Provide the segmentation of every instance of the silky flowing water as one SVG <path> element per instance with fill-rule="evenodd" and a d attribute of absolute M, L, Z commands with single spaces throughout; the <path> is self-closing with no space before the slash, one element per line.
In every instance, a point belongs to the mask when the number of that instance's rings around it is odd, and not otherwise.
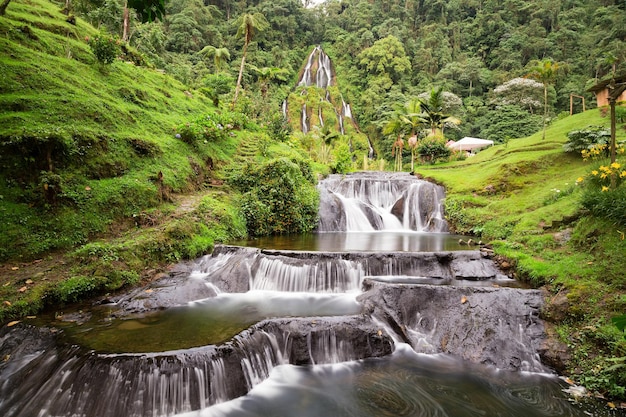
<path fill-rule="evenodd" d="M 349 416 L 362 417 L 407 416 L 435 417 L 516 416 L 614 416 L 626 414 L 589 399 L 578 400 L 570 393 L 576 390 L 539 362 L 534 345 L 540 329 L 536 316 L 538 295 L 502 273 L 464 237 L 448 234 L 441 210 L 442 189 L 407 175 L 370 173 L 350 176 L 332 176 L 321 184 L 320 233 L 257 239 L 216 248 L 215 252 L 179 268 L 170 278 L 96 305 L 87 306 L 30 321 L 0 335 L 0 346 L 6 359 L 0 366 L 0 415 L 11 417 L 138 417 L 142 416 L 297 417 Z"/>

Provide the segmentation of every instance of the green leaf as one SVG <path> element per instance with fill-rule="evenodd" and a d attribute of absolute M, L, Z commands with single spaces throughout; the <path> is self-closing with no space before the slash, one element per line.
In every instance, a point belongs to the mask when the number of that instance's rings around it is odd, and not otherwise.
<path fill-rule="evenodd" d="M 611 320 L 613 323 L 619 330 L 623 331 L 626 327 L 626 314 L 621 315 L 616 317 L 613 317 Z"/>

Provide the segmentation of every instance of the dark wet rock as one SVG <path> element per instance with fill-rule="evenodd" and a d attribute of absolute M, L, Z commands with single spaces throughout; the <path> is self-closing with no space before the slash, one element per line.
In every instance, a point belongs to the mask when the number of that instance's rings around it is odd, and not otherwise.
<path fill-rule="evenodd" d="M 330 363 L 388 355 L 393 351 L 392 341 L 364 317 L 317 318 L 266 320 L 243 332 L 227 344 L 171 352 L 136 354 L 100 354 L 60 343 L 53 334 L 37 328 L 20 326 L 9 332 L 3 331 L 0 348 L 3 355 L 11 358 L 11 366 L 0 364 L 0 416 L 17 417 L 39 415 L 39 411 L 45 408 L 50 415 L 68 415 L 68 410 L 81 410 L 81 414 L 102 417 L 115 417 L 121 415 L 154 415 L 153 410 L 159 410 L 159 415 L 169 415 L 202 408 L 244 395 L 255 385 L 266 379 L 274 366 L 288 363 L 297 364 Z"/>
<path fill-rule="evenodd" d="M 548 321 L 555 323 L 563 322 L 569 314 L 570 307 L 570 303 L 567 296 L 567 292 L 560 292 L 555 295 L 546 295 L 546 299 L 547 301 L 542 311 L 542 318 Z"/>
<path fill-rule="evenodd" d="M 547 337 L 538 348 L 538 353 L 543 363 L 554 370 L 558 373 L 562 373 L 565 372 L 568 363 L 571 359 L 571 354 L 567 345 L 559 340 L 559 337 L 550 323 L 546 323 L 545 326 Z"/>
<path fill-rule="evenodd" d="M 156 281 L 145 287 L 139 288 L 113 299 L 116 304 L 112 314 L 117 317 L 126 316 L 132 314 L 142 314 L 157 310 L 168 308 L 185 304 L 189 302 L 210 297 L 214 297 L 217 293 L 215 289 L 207 285 L 205 281 L 201 279 L 182 275 L 171 275 Z"/>
<path fill-rule="evenodd" d="M 60 321 L 64 322 L 68 322 L 80 324 L 83 324 L 87 322 L 92 318 L 92 314 L 90 312 L 86 312 L 81 310 L 75 312 L 71 312 L 66 314 L 57 315 L 55 318 Z"/>
<path fill-rule="evenodd" d="M 20 367 L 20 363 L 25 359 L 40 352 L 54 347 L 58 330 L 45 327 L 40 327 L 19 323 L 11 327 L 7 326 L 0 328 L 0 374 L 9 374 L 14 372 L 16 368 Z"/>
<path fill-rule="evenodd" d="M 421 285 L 401 285 L 385 284 L 367 279 L 363 283 L 365 293 L 358 298 L 370 313 L 386 322 L 401 340 L 411 344 L 416 351 L 427 353 L 445 352 L 476 363 L 491 364 L 503 369 L 541 371 L 546 370 L 536 358 L 536 353 L 545 338 L 543 324 L 539 318 L 539 313 L 543 300 L 540 291 L 509 288 L 464 287 Z"/>

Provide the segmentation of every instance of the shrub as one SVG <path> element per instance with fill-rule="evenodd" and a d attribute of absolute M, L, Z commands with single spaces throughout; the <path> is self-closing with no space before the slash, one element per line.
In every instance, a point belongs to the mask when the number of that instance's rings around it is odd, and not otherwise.
<path fill-rule="evenodd" d="M 288 140 L 293 131 L 292 127 L 287 120 L 283 115 L 279 113 L 275 113 L 271 117 L 267 127 L 268 133 L 272 139 L 277 141 L 284 142 Z"/>
<path fill-rule="evenodd" d="M 105 33 L 99 33 L 91 38 L 87 37 L 86 40 L 88 44 L 95 56 L 98 62 L 104 65 L 110 64 L 114 62 L 120 52 L 119 44 L 119 40 Z"/>
<path fill-rule="evenodd" d="M 347 144 L 339 144 L 333 152 L 333 162 L 331 168 L 334 173 L 339 173 L 343 174 L 349 172 L 352 167 L 352 157 L 349 148 Z"/>
<path fill-rule="evenodd" d="M 540 130 L 542 125 L 542 117 L 538 115 L 534 115 L 515 105 L 505 105 L 496 107 L 493 111 L 486 112 L 484 116 L 480 117 L 476 120 L 476 126 L 479 130 L 478 135 L 483 138 L 493 140 L 497 143 L 501 143 L 506 138 L 519 138 L 528 136 Z"/>
<path fill-rule="evenodd" d="M 70 303 L 78 301 L 96 293 L 103 286 L 102 278 L 94 276 L 74 276 L 58 284 L 51 294 L 54 299 L 62 303 Z"/>
<path fill-rule="evenodd" d="M 216 142 L 224 139 L 229 135 L 235 134 L 231 131 L 249 127 L 249 122 L 246 116 L 238 113 L 230 112 L 217 113 L 211 112 L 192 121 L 184 123 L 176 128 L 176 138 L 180 139 L 189 144 L 196 146 L 201 143 Z"/>
<path fill-rule="evenodd" d="M 228 182 L 244 193 L 242 197 L 241 208 L 249 233 L 256 236 L 272 234 L 299 233 L 311 231 L 317 226 L 317 212 L 319 197 L 311 172 L 311 168 L 305 161 L 296 159 L 279 158 L 267 162 L 260 166 L 248 164 L 241 170 L 231 175 Z"/>
<path fill-rule="evenodd" d="M 610 131 L 604 127 L 596 126 L 591 126 L 585 129 L 571 131 L 567 133 L 568 141 L 563 146 L 564 152 L 578 152 L 587 151 L 593 149 L 603 150 L 604 156 L 608 156 L 608 146 L 600 147 L 595 147 L 595 145 L 608 145 L 610 141 Z"/>
<path fill-rule="evenodd" d="M 581 203 L 583 207 L 587 209 L 594 215 L 612 221 L 615 225 L 626 226 L 626 187 L 622 186 L 612 190 L 605 190 L 592 186 L 588 186 L 584 191 Z"/>
<path fill-rule="evenodd" d="M 449 159 L 451 152 L 450 148 L 445 145 L 445 141 L 443 139 L 433 138 L 426 138 L 418 145 L 417 152 L 423 162 L 429 163 L 433 164 L 439 161 L 446 161 Z"/>

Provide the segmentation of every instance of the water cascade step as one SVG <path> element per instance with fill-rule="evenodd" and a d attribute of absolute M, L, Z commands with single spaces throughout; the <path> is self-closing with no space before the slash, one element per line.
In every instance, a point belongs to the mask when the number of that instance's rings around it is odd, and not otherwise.
<path fill-rule="evenodd" d="M 423 232 L 448 232 L 448 227 L 443 217 L 443 208 L 441 202 L 445 196 L 443 187 L 421 179 L 407 173 L 369 172 L 365 173 L 353 173 L 345 175 L 331 175 L 319 182 L 318 188 L 320 192 L 320 218 L 318 230 L 321 232 L 336 231 L 407 230 Z"/>

